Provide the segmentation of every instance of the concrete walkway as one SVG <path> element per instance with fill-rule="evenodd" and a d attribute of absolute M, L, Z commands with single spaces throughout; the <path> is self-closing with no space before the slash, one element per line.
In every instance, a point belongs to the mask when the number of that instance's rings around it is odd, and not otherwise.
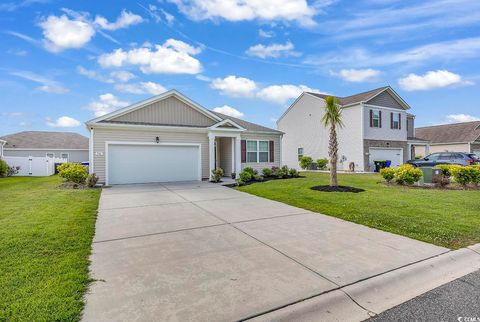
<path fill-rule="evenodd" d="M 447 253 L 447 249 L 293 207 L 206 182 L 179 183 L 116 186 L 102 190 L 92 254 L 91 275 L 97 281 L 90 287 L 83 319 L 87 321 L 230 321 L 250 318 L 280 320 L 279 316 L 271 315 L 294 303 L 305 303 L 323 294 L 322 303 L 334 302 L 339 312 L 332 317 L 353 320 L 369 317 L 368 298 L 364 304 L 352 298 L 348 288 L 354 295 L 356 285 L 380 278 L 402 267 Z"/>

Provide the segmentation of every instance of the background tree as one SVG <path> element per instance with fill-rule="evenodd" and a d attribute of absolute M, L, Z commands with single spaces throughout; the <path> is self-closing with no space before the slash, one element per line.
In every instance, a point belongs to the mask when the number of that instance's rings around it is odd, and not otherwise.
<path fill-rule="evenodd" d="M 342 113 L 341 108 L 336 98 L 331 96 L 325 98 L 326 105 L 325 108 L 325 114 L 322 119 L 322 122 L 325 127 L 330 127 L 329 147 L 330 169 L 330 186 L 334 187 L 338 186 L 337 173 L 338 146 L 337 135 L 337 128 L 343 127 L 342 117 Z"/>

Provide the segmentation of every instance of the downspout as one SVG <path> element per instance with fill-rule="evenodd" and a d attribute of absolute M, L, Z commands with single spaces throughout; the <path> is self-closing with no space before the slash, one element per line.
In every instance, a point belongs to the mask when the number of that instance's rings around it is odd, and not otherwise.
<path fill-rule="evenodd" d="M 93 127 L 88 129 L 90 130 L 90 131 L 89 150 L 89 172 L 90 174 L 94 173 L 94 153 L 93 149 L 94 145 L 94 131 Z"/>

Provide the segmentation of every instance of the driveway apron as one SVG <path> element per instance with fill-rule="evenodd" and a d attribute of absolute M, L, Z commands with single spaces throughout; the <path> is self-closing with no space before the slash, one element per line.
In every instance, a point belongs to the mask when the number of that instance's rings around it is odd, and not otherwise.
<path fill-rule="evenodd" d="M 114 186 L 102 191 L 91 259 L 91 277 L 96 280 L 89 289 L 83 321 L 231 321 L 245 319 L 286 306 L 442 253 L 447 249 L 311 212 L 207 182 L 184 182 L 178 183 Z"/>

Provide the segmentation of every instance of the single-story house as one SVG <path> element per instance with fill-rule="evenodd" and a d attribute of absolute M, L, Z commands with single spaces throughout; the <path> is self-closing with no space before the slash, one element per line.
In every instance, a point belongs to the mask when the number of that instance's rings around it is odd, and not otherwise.
<path fill-rule="evenodd" d="M 259 170 L 263 168 L 281 165 L 280 153 L 282 132 L 242 120 L 208 110 L 177 91 L 171 90 L 159 95 L 86 122 L 86 126 L 90 132 L 90 171 L 98 174 L 99 182 L 107 185 L 118 184 L 198 180 L 210 179 L 212 170 L 221 167 L 226 175 L 237 174 L 244 168 L 249 166 Z"/>
<path fill-rule="evenodd" d="M 474 121 L 461 123 L 440 125 L 416 128 L 415 133 L 418 138 L 428 141 L 430 146 L 429 151 L 425 151 L 422 147 L 416 147 L 416 151 L 417 155 L 425 156 L 430 153 L 439 152 L 468 152 L 480 154 L 480 121 Z"/>
<path fill-rule="evenodd" d="M 8 157 L 47 157 L 67 159 L 68 162 L 87 162 L 89 154 L 88 151 L 89 145 L 88 138 L 76 133 L 66 132 L 30 131 L 25 131 L 0 137 L 0 141 L 3 141 L 3 156 Z"/>

